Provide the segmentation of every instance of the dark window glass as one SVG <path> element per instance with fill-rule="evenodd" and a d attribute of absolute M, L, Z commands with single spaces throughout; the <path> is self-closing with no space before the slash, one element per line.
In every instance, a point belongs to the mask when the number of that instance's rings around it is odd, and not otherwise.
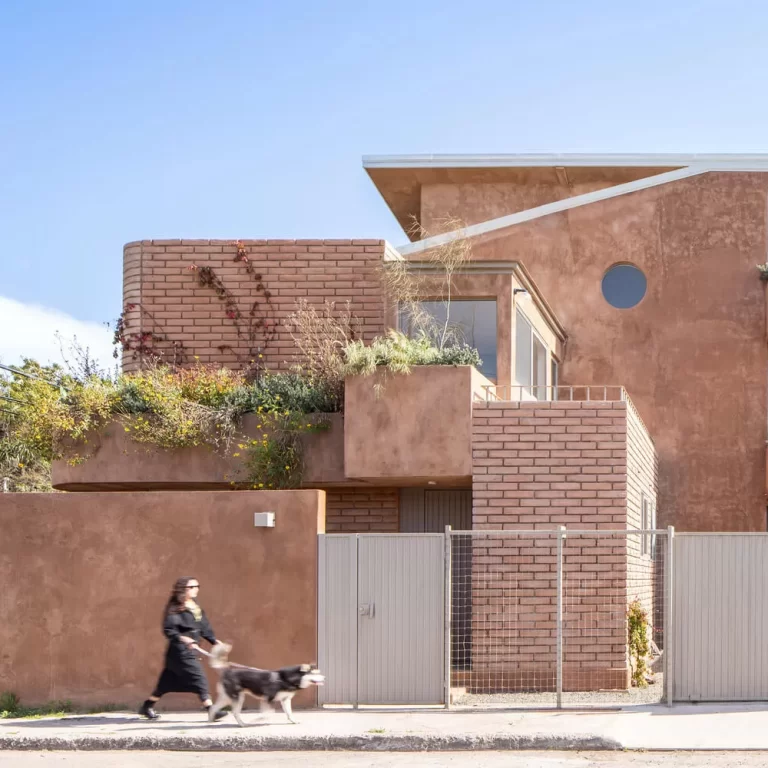
<path fill-rule="evenodd" d="M 449 308 L 446 302 L 436 301 L 419 302 L 419 309 L 432 319 L 427 323 L 413 321 L 404 310 L 400 314 L 400 329 L 408 335 L 413 336 L 421 330 L 426 332 L 437 343 L 446 325 L 446 318 L 448 314 L 448 333 L 449 343 L 465 343 L 477 349 L 482 360 L 480 371 L 487 377 L 495 381 L 497 376 L 496 325 L 496 300 L 466 300 L 451 300 Z"/>

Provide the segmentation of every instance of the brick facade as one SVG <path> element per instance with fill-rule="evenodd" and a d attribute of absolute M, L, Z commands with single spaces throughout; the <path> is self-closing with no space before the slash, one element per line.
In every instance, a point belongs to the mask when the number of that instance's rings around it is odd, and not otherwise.
<path fill-rule="evenodd" d="M 628 401 L 627 416 L 627 510 L 629 527 L 642 528 L 642 500 L 645 496 L 655 509 L 658 489 L 658 460 L 653 442 L 646 428 L 632 403 Z"/>
<path fill-rule="evenodd" d="M 645 535 L 628 536 L 627 547 L 627 601 L 631 602 L 636 599 L 640 600 L 654 629 L 653 638 L 663 648 L 664 642 L 663 625 L 664 621 L 663 612 L 665 593 L 666 537 L 653 537 Z M 658 458 L 649 433 L 632 403 L 628 400 L 627 417 L 627 506 L 628 528 L 642 529 L 643 525 L 642 506 L 644 498 L 648 503 L 650 509 L 656 510 L 658 490 Z M 650 516 L 645 523 L 649 528 L 654 526 L 654 516 Z M 658 518 L 655 523 L 658 528 Z"/>
<path fill-rule="evenodd" d="M 490 533 L 473 537 L 471 560 L 472 596 L 472 671 L 468 685 L 476 692 L 517 689 L 554 690 L 555 681 L 555 625 L 557 541 L 553 534 L 513 534 L 517 531 L 551 531 L 559 526 L 588 531 L 592 529 L 624 531 L 634 526 L 628 512 L 638 489 L 652 493 L 656 452 L 630 402 L 611 402 L 557 402 L 491 403 L 474 406 L 473 424 L 473 527 Z M 584 533 L 568 535 L 563 544 L 564 600 L 564 642 L 563 667 L 565 691 L 628 687 L 629 679 L 626 640 L 626 611 L 630 577 L 628 563 L 630 546 L 624 534 L 598 536 Z M 632 493 L 628 492 L 627 467 L 633 468 Z M 644 578 L 649 583 L 651 570 L 646 568 Z"/>
<path fill-rule="evenodd" d="M 550 529 L 559 525 L 586 528 L 626 528 L 627 437 L 626 402 L 548 402 L 492 403 L 476 406 L 473 415 L 473 527 L 489 529 Z"/>
<path fill-rule="evenodd" d="M 235 261 L 237 247 L 232 240 L 146 240 L 127 244 L 124 249 L 124 310 L 130 333 L 150 333 L 166 336 L 168 341 L 155 343 L 156 348 L 171 356 L 173 343 L 183 346 L 188 360 L 234 366 L 247 355 L 247 346 L 226 314 L 225 306 L 209 288 L 200 286 L 192 266 L 213 268 L 235 298 L 242 313 L 247 316 L 253 301 L 263 295 L 257 291 L 257 284 L 246 271 L 243 263 Z M 340 306 L 349 301 L 352 312 L 359 320 L 359 335 L 367 341 L 385 330 L 384 302 L 377 272 L 382 262 L 385 246 L 384 240 L 243 240 L 249 263 L 262 278 L 263 287 L 271 294 L 273 313 L 267 320 L 276 323 L 276 335 L 269 348 L 264 350 L 264 364 L 272 370 L 284 369 L 295 359 L 295 345 L 284 323 L 302 298 L 320 306 L 326 299 Z M 124 371 L 136 370 L 141 362 L 128 353 L 123 362 Z"/>
<path fill-rule="evenodd" d="M 399 532 L 399 491 L 394 488 L 349 488 L 337 490 L 328 490 L 326 500 L 326 532 L 331 533 Z"/>

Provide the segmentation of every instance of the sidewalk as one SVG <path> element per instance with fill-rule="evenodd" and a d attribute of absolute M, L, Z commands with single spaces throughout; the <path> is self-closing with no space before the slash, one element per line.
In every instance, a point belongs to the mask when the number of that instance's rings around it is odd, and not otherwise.
<path fill-rule="evenodd" d="M 289 725 L 281 714 L 272 715 L 267 724 L 239 728 L 231 718 L 210 726 L 199 713 L 165 714 L 159 722 L 150 723 L 133 714 L 125 713 L 30 720 L 0 720 L 0 750 L 112 750 L 116 749 L 226 751 L 265 750 L 356 750 L 401 751 L 481 749 L 664 750 L 768 750 L 768 704 L 743 704 L 739 705 L 682 705 L 671 708 L 653 706 L 615 711 L 424 711 L 314 711 L 297 713 L 298 725 Z M 246 723 L 254 721 L 258 712 L 245 712 Z"/>

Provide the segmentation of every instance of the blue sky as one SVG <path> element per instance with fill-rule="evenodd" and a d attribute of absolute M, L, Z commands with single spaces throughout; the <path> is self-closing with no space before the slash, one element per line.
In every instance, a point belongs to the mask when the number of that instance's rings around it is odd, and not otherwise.
<path fill-rule="evenodd" d="M 468 2 L 341 2 L 153 0 L 1 0 L 0 5 L 0 354 L 7 362 L 38 342 L 26 337 L 23 323 L 8 321 L 31 304 L 40 338 L 79 320 L 81 334 L 120 313 L 122 247 L 127 240 L 156 237 L 384 237 L 397 244 L 406 239 L 361 168 L 362 154 L 455 152 L 600 151 L 768 151 L 767 48 L 768 2 L 694 1 L 626 3 L 591 0 Z"/>

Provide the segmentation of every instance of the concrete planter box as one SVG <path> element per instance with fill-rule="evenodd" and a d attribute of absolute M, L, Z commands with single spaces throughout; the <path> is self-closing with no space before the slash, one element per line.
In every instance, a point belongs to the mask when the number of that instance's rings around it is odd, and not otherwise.
<path fill-rule="evenodd" d="M 345 419 L 344 442 L 345 472 L 348 479 L 368 482 L 404 485 L 421 485 L 431 480 L 443 484 L 470 485 L 472 474 L 472 403 L 476 397 L 486 399 L 482 386 L 492 383 L 471 366 L 417 366 L 407 375 L 396 375 L 380 372 L 368 377 L 360 376 L 348 377 L 345 384 Z M 382 391 L 376 392 L 376 384 L 382 384 Z"/>
<path fill-rule="evenodd" d="M 109 422 L 100 432 L 90 436 L 88 444 L 72 450 L 90 457 L 74 467 L 65 460 L 52 462 L 52 481 L 55 489 L 71 491 L 122 490 L 225 489 L 243 479 L 243 458 L 231 456 L 239 449 L 234 446 L 226 456 L 205 446 L 170 451 L 133 441 L 120 422 Z M 303 438 L 305 467 L 302 484 L 307 487 L 338 483 L 344 481 L 343 450 L 343 418 L 341 414 L 328 414 L 330 429 L 306 434 Z M 260 421 L 255 414 L 247 414 L 243 420 L 242 430 L 244 438 L 254 438 L 263 431 L 256 428 Z"/>

